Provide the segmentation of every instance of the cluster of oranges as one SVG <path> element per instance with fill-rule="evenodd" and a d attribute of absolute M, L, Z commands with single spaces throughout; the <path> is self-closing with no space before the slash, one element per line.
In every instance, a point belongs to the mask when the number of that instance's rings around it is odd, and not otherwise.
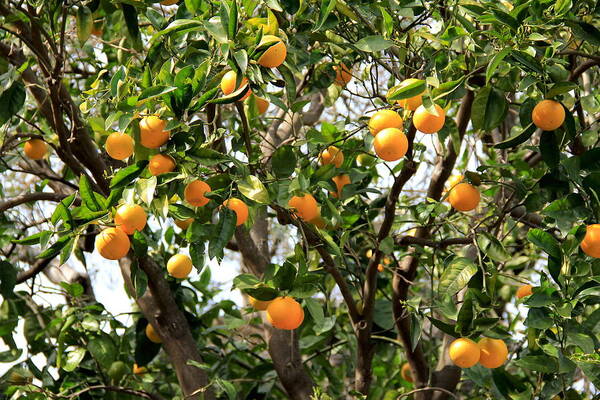
<path fill-rule="evenodd" d="M 477 343 L 468 338 L 458 338 L 451 343 L 448 349 L 448 353 L 454 364 L 461 368 L 469 368 L 478 363 L 487 368 L 497 368 L 504 364 L 508 357 L 508 349 L 505 343 L 501 339 L 483 338 Z"/>

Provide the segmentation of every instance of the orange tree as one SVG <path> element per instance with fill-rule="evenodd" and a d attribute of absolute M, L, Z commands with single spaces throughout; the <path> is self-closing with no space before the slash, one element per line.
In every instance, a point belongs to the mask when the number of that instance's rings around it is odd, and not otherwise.
<path fill-rule="evenodd" d="M 600 383 L 600 262 L 600 151 L 598 144 L 600 37 L 600 2 L 593 0 L 422 1 L 174 0 L 5 0 L 0 3 L 0 98 L 2 182 L 0 335 L 6 346 L 0 357 L 7 367 L 0 386 L 6 399 L 215 399 L 406 398 L 585 399 L 597 394 Z M 100 258 L 120 269 L 127 294 L 135 304 L 131 319 L 111 315 L 93 296 L 98 282 L 76 267 Z M 248 296 L 248 308 L 212 298 L 220 293 L 211 283 L 209 263 L 240 261 L 240 273 L 230 285 Z M 62 301 L 43 300 L 49 292 L 63 294 Z"/>

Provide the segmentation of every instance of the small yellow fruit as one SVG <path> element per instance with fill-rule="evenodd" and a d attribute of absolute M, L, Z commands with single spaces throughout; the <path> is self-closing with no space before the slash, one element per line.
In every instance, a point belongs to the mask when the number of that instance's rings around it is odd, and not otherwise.
<path fill-rule="evenodd" d="M 532 285 L 527 284 L 520 287 L 518 289 L 516 293 L 516 297 L 519 299 L 521 299 L 524 297 L 531 296 L 529 295 L 533 294 L 532 289 L 533 289 Z"/>
<path fill-rule="evenodd" d="M 459 211 L 464 211 L 462 212 L 470 211 L 476 208 L 479 203 L 480 199 L 480 194 L 478 190 L 473 186 L 467 183 L 460 183 L 452 188 L 449 193 L 448 200 L 452 206 L 454 208 Z"/>
<path fill-rule="evenodd" d="M 340 168 L 344 160 L 344 156 L 342 151 L 338 148 L 334 146 L 329 146 L 319 154 L 319 161 L 321 165 L 334 164 L 336 168 Z"/>
<path fill-rule="evenodd" d="M 114 219 L 116 226 L 129 235 L 133 235 L 137 231 L 143 231 L 147 221 L 147 216 L 143 208 L 138 205 L 122 205 L 117 210 Z"/>
<path fill-rule="evenodd" d="M 195 207 L 201 207 L 206 205 L 211 200 L 204 195 L 212 190 L 206 182 L 200 180 L 196 180 L 189 183 L 186 187 L 184 191 L 184 197 L 187 202 L 191 205 Z"/>
<path fill-rule="evenodd" d="M 27 157 L 33 160 L 40 160 L 44 158 L 48 150 L 48 146 L 44 140 L 38 139 L 30 139 L 25 143 L 24 148 L 24 152 Z"/>
<path fill-rule="evenodd" d="M 389 162 L 396 161 L 403 157 L 406 153 L 408 149 L 408 140 L 405 134 L 400 129 L 394 128 L 386 128 L 377 133 L 373 142 L 373 144 L 376 154 L 382 159 Z"/>
<path fill-rule="evenodd" d="M 265 311 L 271 302 L 271 300 L 269 301 L 262 301 L 254 298 L 250 296 L 248 296 L 248 300 L 251 306 L 255 309 L 261 311 Z"/>
<path fill-rule="evenodd" d="M 146 337 L 152 342 L 158 344 L 162 343 L 162 341 L 160 337 L 153 327 L 149 322 L 146 326 L 145 331 Z"/>
<path fill-rule="evenodd" d="M 543 100 L 535 106 L 532 112 L 532 121 L 537 127 L 545 131 L 552 131 L 560 127 L 563 123 L 565 119 L 565 112 L 561 103 L 551 100 Z"/>
<path fill-rule="evenodd" d="M 191 273 L 192 267 L 192 262 L 191 258 L 186 255 L 180 254 L 176 254 L 169 259 L 167 263 L 167 270 L 170 275 L 175 278 L 180 279 L 184 279 Z"/>
<path fill-rule="evenodd" d="M 236 86 L 237 77 L 237 73 L 233 70 L 229 70 L 222 78 L 220 84 L 221 89 L 225 95 L 231 94 L 237 90 L 248 84 L 247 78 L 243 77 L 240 82 L 240 85 Z M 242 101 L 246 99 L 251 95 L 252 91 L 249 89 L 239 101 Z"/>
<path fill-rule="evenodd" d="M 152 149 L 158 148 L 167 142 L 170 137 L 170 131 L 165 131 L 166 121 L 162 120 L 156 116 L 143 117 L 139 124 L 140 132 L 140 141 L 142 146 Z"/>
<path fill-rule="evenodd" d="M 373 136 L 377 135 L 377 133 L 384 129 L 389 128 L 403 129 L 403 121 L 400 115 L 396 111 L 389 109 L 384 109 L 376 112 L 372 115 L 369 121 L 368 126 L 370 131 Z"/>
<path fill-rule="evenodd" d="M 586 233 L 584 238 L 580 245 L 585 254 L 591 257 L 596 258 L 600 258 L 600 224 L 593 224 L 586 227 Z"/>
<path fill-rule="evenodd" d="M 337 192 L 331 192 L 331 195 L 336 198 L 341 198 L 341 196 L 344 186 L 351 183 L 350 178 L 348 175 L 343 174 L 333 177 L 332 179 L 334 182 L 336 186 L 337 190 Z"/>
<path fill-rule="evenodd" d="M 289 200 L 288 205 L 291 209 L 295 210 L 296 214 L 305 221 L 309 221 L 313 220 L 320 215 L 317 202 L 315 198 L 310 194 L 306 194 L 302 196 L 294 196 Z"/>
<path fill-rule="evenodd" d="M 133 154 L 134 148 L 134 140 L 128 135 L 124 133 L 118 132 L 114 132 L 109 135 L 105 143 L 105 149 L 109 156 L 114 159 L 119 160 L 123 160 L 129 157 Z"/>
<path fill-rule="evenodd" d="M 450 345 L 448 351 L 450 357 L 454 364 L 461 368 L 469 368 L 475 365 L 480 360 L 480 349 L 477 343 L 467 338 L 460 338 L 453 341 Z"/>
<path fill-rule="evenodd" d="M 301 305 L 297 301 L 290 297 L 278 297 L 270 302 L 267 308 L 267 320 L 276 328 L 284 330 L 293 330 L 299 327 L 302 323 L 304 319 L 304 312 Z"/>
<path fill-rule="evenodd" d="M 285 44 L 281 38 L 271 35 L 264 35 L 260 41 L 259 46 L 267 44 L 271 44 L 258 59 L 258 64 L 264 67 L 269 68 L 275 68 L 281 65 L 285 61 L 287 54 L 287 49 Z"/>
<path fill-rule="evenodd" d="M 246 204 L 241 200 L 237 198 L 232 197 L 232 198 L 225 200 L 223 203 L 224 206 L 234 211 L 236 215 L 237 220 L 236 221 L 236 225 L 239 226 L 244 224 L 248 218 L 249 210 Z"/>
<path fill-rule="evenodd" d="M 508 354 L 508 350 L 506 345 L 503 340 L 487 338 L 483 338 L 478 343 L 480 350 L 480 356 L 479 363 L 487 368 L 497 368 L 501 366 L 507 360 Z"/>
<path fill-rule="evenodd" d="M 120 229 L 112 227 L 105 229 L 96 236 L 95 246 L 101 256 L 110 260 L 117 260 L 127 255 L 130 248 L 130 241 L 126 233 Z"/>
<path fill-rule="evenodd" d="M 153 176 L 158 176 L 167 173 L 172 172 L 175 168 L 175 162 L 173 158 L 167 155 L 163 154 L 157 154 L 152 156 L 149 161 L 148 168 L 150 172 Z"/>
<path fill-rule="evenodd" d="M 413 125 L 421 132 L 428 134 L 432 134 L 437 132 L 443 128 L 445 121 L 445 111 L 439 105 L 435 104 L 434 106 L 438 115 L 430 114 L 424 106 L 420 105 L 415 111 L 413 117 Z"/>

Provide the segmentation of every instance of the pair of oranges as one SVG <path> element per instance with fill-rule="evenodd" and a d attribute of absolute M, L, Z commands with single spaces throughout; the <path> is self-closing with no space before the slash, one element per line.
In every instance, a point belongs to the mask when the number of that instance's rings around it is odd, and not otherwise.
<path fill-rule="evenodd" d="M 448 349 L 448 353 L 454 364 L 461 368 L 469 368 L 478 363 L 487 368 L 497 368 L 504 364 L 508 357 L 508 349 L 505 343 L 501 339 L 483 338 L 477 343 L 468 338 L 458 338 L 451 343 Z"/>
<path fill-rule="evenodd" d="M 335 146 L 329 146 L 319 154 L 319 164 L 324 165 L 333 164 L 336 168 L 340 168 L 344 161 L 344 155 L 341 149 L 340 149 Z M 344 186 L 351 183 L 349 176 L 345 174 L 341 174 L 332 178 L 337 190 L 336 192 L 331 192 L 332 197 L 340 198 Z"/>
<path fill-rule="evenodd" d="M 110 227 L 105 229 L 96 236 L 95 245 L 100 255 L 105 258 L 111 260 L 117 260 L 123 257 L 129 252 L 131 245 L 128 235 L 132 235 L 137 231 L 142 231 L 147 222 L 147 217 L 146 213 L 142 207 L 138 205 L 123 205 L 118 208 L 114 218 L 115 227 Z"/>

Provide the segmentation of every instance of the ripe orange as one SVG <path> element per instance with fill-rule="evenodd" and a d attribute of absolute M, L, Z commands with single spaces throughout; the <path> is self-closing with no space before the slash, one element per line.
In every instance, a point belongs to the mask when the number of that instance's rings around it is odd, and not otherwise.
<path fill-rule="evenodd" d="M 159 3 L 162 5 L 168 6 L 172 5 L 177 4 L 179 0 L 164 0 Z"/>
<path fill-rule="evenodd" d="M 288 207 L 294 209 L 297 215 L 305 221 L 310 221 L 314 219 L 320 215 L 317 202 L 314 197 L 310 194 L 306 194 L 302 196 L 293 196 L 288 202 Z"/>
<path fill-rule="evenodd" d="M 265 113 L 269 107 L 271 103 L 267 100 L 263 98 L 256 96 L 255 97 L 255 101 L 258 113 L 261 115 Z"/>
<path fill-rule="evenodd" d="M 374 113 L 370 118 L 368 125 L 371 134 L 375 136 L 379 132 L 384 129 L 388 128 L 392 128 L 403 129 L 403 121 L 400 115 L 396 111 L 389 109 L 383 109 L 385 110 L 380 110 Z"/>
<path fill-rule="evenodd" d="M 143 208 L 138 205 L 122 205 L 117 210 L 114 219 L 116 226 L 129 235 L 133 235 L 135 231 L 142 231 L 146 224 L 147 220 L 147 216 Z"/>
<path fill-rule="evenodd" d="M 147 373 L 148 372 L 147 368 L 143 366 L 141 367 L 134 363 L 132 369 L 134 374 L 137 375 L 142 375 Z"/>
<path fill-rule="evenodd" d="M 398 100 L 397 103 L 400 107 L 411 111 L 415 111 L 422 103 L 422 95 L 418 93 L 418 95 L 405 99 Z M 407 79 L 400 83 L 399 87 L 404 87 L 409 85 L 419 80 L 417 79 L 411 78 Z"/>
<path fill-rule="evenodd" d="M 179 227 L 180 229 L 185 230 L 193 223 L 194 219 L 195 218 L 188 218 L 184 220 L 180 220 L 176 219 L 174 221 L 175 225 Z"/>
<path fill-rule="evenodd" d="M 469 368 L 475 365 L 480 360 L 480 350 L 478 344 L 467 338 L 460 338 L 453 341 L 448 348 L 449 355 L 454 364 L 461 368 Z"/>
<path fill-rule="evenodd" d="M 236 213 L 237 220 L 236 225 L 238 226 L 244 224 L 248 218 L 249 212 L 247 205 L 241 200 L 237 198 L 232 197 L 232 198 L 225 200 L 223 203 L 224 206 L 232 210 Z"/>
<path fill-rule="evenodd" d="M 416 128 L 423 133 L 430 134 L 438 132 L 444 126 L 445 120 L 445 112 L 439 105 L 435 104 L 435 108 L 438 114 L 437 116 L 430 114 L 424 106 L 420 105 L 415 111 L 413 117 L 413 123 Z"/>
<path fill-rule="evenodd" d="M 405 134 L 400 129 L 394 128 L 386 128 L 377 133 L 373 142 L 374 148 L 377 155 L 382 159 L 386 161 L 394 161 L 398 160 L 404 156 L 408 149 L 408 140 Z"/>
<path fill-rule="evenodd" d="M 321 165 L 334 164 L 337 169 L 343 164 L 344 158 L 343 152 L 338 148 L 334 146 L 329 146 L 319 154 L 319 161 Z"/>
<path fill-rule="evenodd" d="M 38 139 L 30 139 L 25 143 L 24 148 L 24 152 L 27 157 L 33 160 L 40 160 L 44 158 L 48 150 L 48 146 L 44 140 Z"/>
<path fill-rule="evenodd" d="M 161 338 L 150 323 L 149 322 L 146 326 L 145 331 L 146 336 L 151 342 L 156 343 L 158 344 L 162 342 Z"/>
<path fill-rule="evenodd" d="M 535 106 L 532 112 L 532 121 L 537 127 L 545 131 L 551 131 L 560 127 L 563 123 L 565 119 L 565 112 L 561 103 L 551 100 L 543 100 Z"/>
<path fill-rule="evenodd" d="M 383 264 L 378 264 L 377 268 L 378 272 L 383 272 L 385 268 L 384 268 Z"/>
<path fill-rule="evenodd" d="M 153 176 L 157 176 L 163 174 L 171 172 L 174 170 L 176 164 L 173 158 L 165 154 L 156 154 L 150 158 L 148 168 L 150 172 Z"/>
<path fill-rule="evenodd" d="M 449 193 L 448 200 L 454 209 L 465 212 L 475 209 L 479 203 L 480 199 L 480 193 L 475 187 L 470 184 L 466 183 L 460 183 L 452 188 Z"/>
<path fill-rule="evenodd" d="M 333 67 L 334 70 L 336 74 L 335 79 L 335 83 L 340 86 L 343 87 L 352 80 L 352 73 L 350 69 L 343 63 L 340 64 Z"/>
<path fill-rule="evenodd" d="M 244 86 L 248 84 L 247 78 L 243 77 L 240 82 L 239 86 L 236 87 L 237 75 L 236 71 L 230 70 L 222 77 L 220 84 L 221 89 L 225 95 L 230 94 Z M 238 101 L 242 101 L 248 98 L 252 92 L 249 88 L 246 94 Z"/>
<path fill-rule="evenodd" d="M 286 330 L 293 330 L 299 327 L 302 323 L 304 319 L 304 312 L 301 305 L 291 297 L 279 297 L 271 301 L 267 308 L 267 320 L 276 328 Z"/>
<path fill-rule="evenodd" d="M 109 135 L 105 143 L 105 149 L 109 156 L 114 159 L 119 160 L 123 160 L 129 157 L 133 154 L 134 148 L 134 141 L 132 137 L 124 133 L 118 132 L 114 132 Z"/>
<path fill-rule="evenodd" d="M 168 141 L 170 136 L 170 132 L 164 130 L 167 122 L 156 116 L 143 117 L 139 124 L 140 130 L 140 140 L 142 146 L 152 149 L 160 147 Z"/>
<path fill-rule="evenodd" d="M 171 256 L 167 263 L 167 270 L 170 275 L 175 278 L 179 279 L 183 279 L 187 277 L 190 273 L 192 269 L 192 262 L 191 258 L 186 255 L 181 254 L 178 254 Z"/>
<path fill-rule="evenodd" d="M 191 205 L 196 207 L 200 207 L 205 205 L 209 202 L 208 198 L 204 196 L 206 193 L 211 191 L 210 186 L 205 182 L 200 180 L 196 180 L 189 183 L 185 188 L 184 193 L 184 197 L 187 202 Z"/>
<path fill-rule="evenodd" d="M 255 309 L 261 311 L 265 311 L 271 302 L 272 301 L 262 301 L 254 298 L 250 296 L 248 296 L 248 300 L 251 306 Z"/>
<path fill-rule="evenodd" d="M 519 299 L 523 298 L 524 297 L 529 296 L 533 293 L 532 290 L 533 289 L 532 285 L 527 284 L 520 287 L 518 289 L 516 293 L 516 297 Z"/>
<path fill-rule="evenodd" d="M 498 368 L 507 360 L 508 354 L 508 350 L 506 344 L 501 339 L 482 338 L 478 343 L 480 354 L 479 363 L 487 368 Z"/>
<path fill-rule="evenodd" d="M 264 35 L 260 41 L 259 46 L 271 43 L 271 46 L 260 56 L 258 60 L 258 64 L 264 67 L 269 68 L 275 68 L 281 65 L 285 61 L 287 53 L 287 49 L 285 44 L 281 38 L 271 35 Z"/>
<path fill-rule="evenodd" d="M 96 236 L 95 246 L 101 256 L 110 260 L 117 260 L 127 255 L 130 248 L 130 240 L 125 232 L 118 228 L 111 227 L 105 229 Z"/>
<path fill-rule="evenodd" d="M 343 175 L 339 175 L 332 178 L 335 184 L 337 189 L 337 193 L 335 192 L 331 192 L 331 195 L 336 198 L 340 198 L 342 193 L 343 189 L 344 186 L 351 183 L 350 179 L 348 175 L 342 174 Z"/>
<path fill-rule="evenodd" d="M 406 381 L 411 383 L 413 382 L 412 373 L 410 366 L 408 363 L 404 363 L 401 368 L 401 377 Z"/>
<path fill-rule="evenodd" d="M 580 245 L 585 254 L 591 257 L 596 258 L 600 258 L 600 224 L 593 224 L 586 227 L 586 234 L 583 240 Z"/>

